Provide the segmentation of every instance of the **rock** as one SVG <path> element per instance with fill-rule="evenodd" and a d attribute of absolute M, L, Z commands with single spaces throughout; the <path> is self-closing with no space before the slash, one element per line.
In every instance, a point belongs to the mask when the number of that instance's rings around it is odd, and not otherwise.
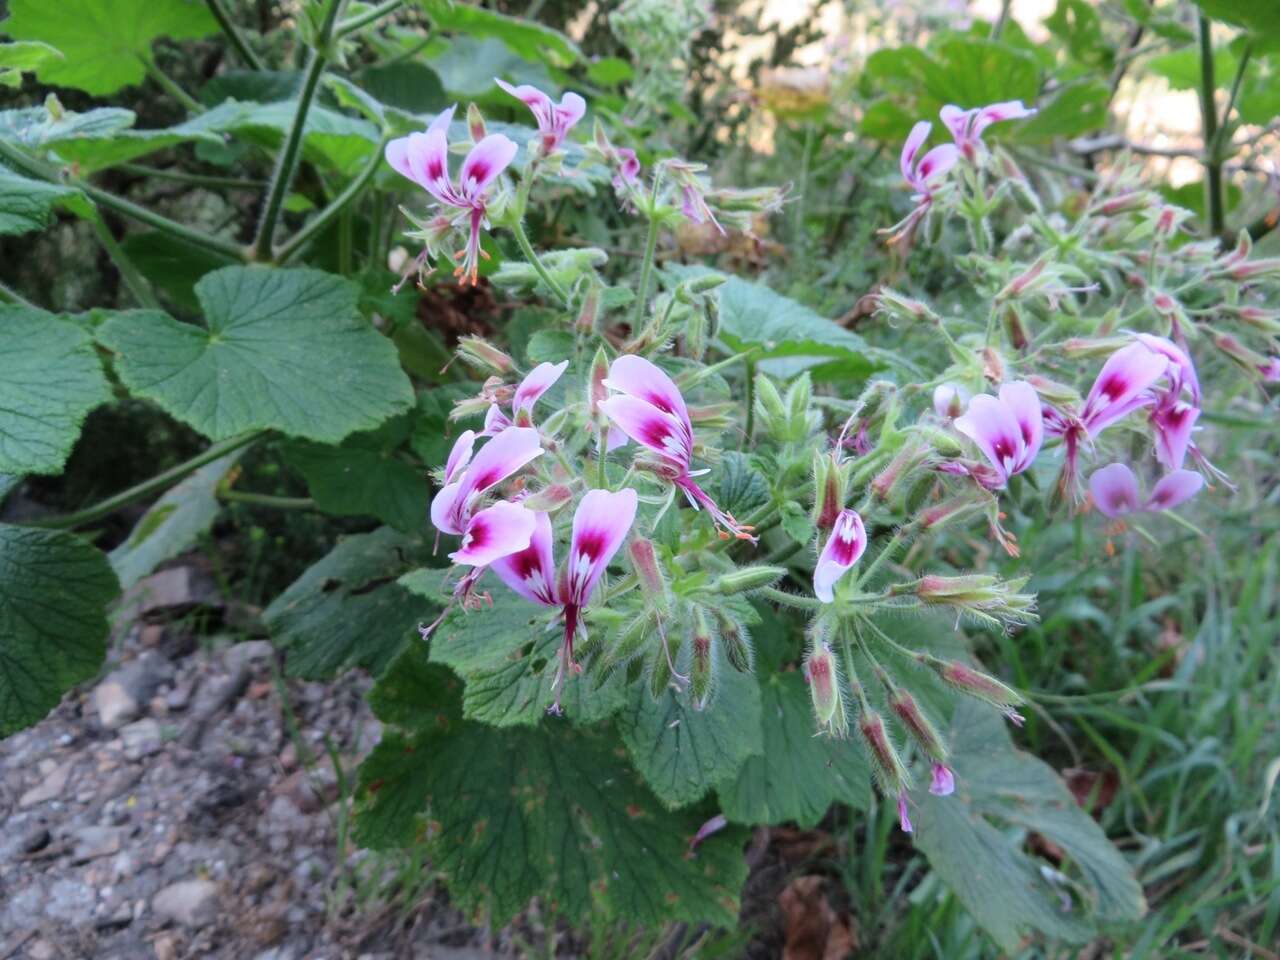
<path fill-rule="evenodd" d="M 151 909 L 161 918 L 173 921 L 192 929 L 198 929 L 206 926 L 214 920 L 218 912 L 218 887 L 208 880 L 195 879 L 175 883 L 162 889 L 152 898 Z"/>
<path fill-rule="evenodd" d="M 220 606 L 215 586 L 208 575 L 194 567 L 184 566 L 162 570 L 140 581 L 127 591 L 120 603 L 121 615 L 126 621 L 177 615 L 198 606 Z"/>
<path fill-rule="evenodd" d="M 43 911 L 49 918 L 75 926 L 82 926 L 90 921 L 92 910 L 96 901 L 96 893 L 93 888 L 79 881 L 67 879 L 61 879 L 54 882 L 49 888 L 47 896 L 43 903 Z"/>
<path fill-rule="evenodd" d="M 101 931 L 109 931 L 122 929 L 130 925 L 133 920 L 133 913 L 131 908 L 127 903 L 104 915 L 99 917 L 95 921 L 95 928 Z"/>
<path fill-rule="evenodd" d="M 120 732 L 123 743 L 123 752 L 128 759 L 136 761 L 159 752 L 162 746 L 162 732 L 157 720 L 147 718 L 129 724 L 123 727 Z"/>
<path fill-rule="evenodd" d="M 118 729 L 139 716 L 142 704 L 148 702 L 160 684 L 172 676 L 172 667 L 163 657 L 153 651 L 146 651 L 142 655 L 113 672 L 98 685 L 94 692 L 94 703 L 103 727 L 110 730 Z"/>
<path fill-rule="evenodd" d="M 126 834 L 126 829 L 121 827 L 101 826 L 89 826 L 77 829 L 72 835 L 74 842 L 72 857 L 73 863 L 80 864 L 102 857 L 113 855 L 119 852 Z"/>
<path fill-rule="evenodd" d="M 109 677 L 97 686 L 94 692 L 93 699 L 102 726 L 107 729 L 117 729 L 137 717 L 140 711 L 139 701 L 134 698 L 120 681 Z"/>
<path fill-rule="evenodd" d="M 25 792 L 19 799 L 19 806 L 25 808 L 56 799 L 61 796 L 66 786 L 73 767 L 73 761 L 68 760 L 52 769 L 39 784 Z"/>
<path fill-rule="evenodd" d="M 267 640 L 251 640 L 235 644 L 227 649 L 224 654 L 224 659 L 229 669 L 234 671 L 242 665 L 250 665 L 269 662 L 274 655 L 276 648 Z"/>
<path fill-rule="evenodd" d="M 26 854 L 33 853 L 45 848 L 51 841 L 50 831 L 42 824 L 28 830 L 19 842 L 18 846 L 21 853 Z"/>
<path fill-rule="evenodd" d="M 168 710 L 174 712 L 180 712 L 186 710 L 192 699 L 194 682 L 183 682 L 178 684 L 166 694 L 165 698 Z"/>
<path fill-rule="evenodd" d="M 175 939 L 168 935 L 164 935 L 157 938 L 153 945 L 156 960 L 176 960 L 178 954 Z"/>
<path fill-rule="evenodd" d="M 39 938 L 29 943 L 26 949 L 26 956 L 32 960 L 53 960 L 57 955 L 57 951 L 54 945 L 49 941 L 42 938 Z"/>

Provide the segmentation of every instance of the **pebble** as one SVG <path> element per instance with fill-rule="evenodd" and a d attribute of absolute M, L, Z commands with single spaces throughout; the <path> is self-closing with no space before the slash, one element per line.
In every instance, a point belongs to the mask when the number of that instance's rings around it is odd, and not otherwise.
<path fill-rule="evenodd" d="M 77 829 L 72 835 L 74 842 L 72 854 L 72 863 L 82 864 L 101 857 L 114 855 L 119 852 L 127 831 L 123 827 L 103 826 L 90 826 Z"/>
<path fill-rule="evenodd" d="M 36 852 L 46 847 L 51 841 L 50 831 L 42 824 L 28 830 L 18 844 L 21 853 L 26 854 Z"/>
<path fill-rule="evenodd" d="M 172 884 L 162 889 L 152 898 L 151 907 L 154 913 L 161 918 L 173 921 L 192 929 L 198 929 L 206 926 L 214 920 L 218 912 L 218 887 L 209 880 L 193 879 Z"/>
<path fill-rule="evenodd" d="M 124 754 L 129 760 L 137 761 L 159 752 L 162 746 L 162 733 L 159 723 L 154 719 L 146 718 L 124 726 L 120 731 Z"/>
<path fill-rule="evenodd" d="M 66 786 L 73 767 L 73 761 L 69 760 L 54 766 L 52 770 L 47 773 L 41 783 L 25 792 L 19 799 L 19 806 L 25 808 L 37 805 L 57 798 L 61 796 Z"/>

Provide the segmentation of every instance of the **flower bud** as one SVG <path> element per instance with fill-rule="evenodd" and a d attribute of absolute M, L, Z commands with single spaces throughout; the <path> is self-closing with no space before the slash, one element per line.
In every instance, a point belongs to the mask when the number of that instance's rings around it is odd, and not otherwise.
<path fill-rule="evenodd" d="M 917 654 L 917 659 L 932 668 L 942 680 L 959 691 L 988 703 L 1004 711 L 1024 703 L 1024 698 L 1010 687 L 991 676 L 958 661 L 944 661 L 927 654 Z"/>
<path fill-rule="evenodd" d="M 840 512 L 844 507 L 846 495 L 846 481 L 845 472 L 840 465 L 835 454 L 814 453 L 814 484 L 815 488 L 813 518 L 815 525 L 819 530 L 828 531 L 832 528 Z"/>
<path fill-rule="evenodd" d="M 982 352 L 983 373 L 987 380 L 994 384 L 1002 383 L 1005 379 L 1006 366 L 1002 355 L 995 349 L 991 347 L 985 347 Z"/>
<path fill-rule="evenodd" d="M 816 721 L 820 730 L 838 737 L 843 737 L 847 731 L 847 720 L 844 708 L 835 658 L 827 644 L 819 639 L 814 645 L 804 663 L 804 674 L 809 686 Z"/>
<path fill-rule="evenodd" d="M 730 595 L 756 590 L 769 586 L 785 575 L 786 569 L 782 567 L 762 565 L 753 565 L 722 574 L 714 583 L 712 588 L 721 594 Z"/>
<path fill-rule="evenodd" d="M 940 384 L 933 391 L 933 405 L 935 413 L 940 417 L 947 419 L 953 419 L 962 415 L 967 407 L 971 395 L 963 386 L 949 382 Z"/>
<path fill-rule="evenodd" d="M 1254 280 L 1280 275 L 1280 258 L 1267 258 L 1246 261 L 1235 265 L 1228 269 L 1227 274 L 1233 279 L 1241 281 Z"/>
<path fill-rule="evenodd" d="M 949 796 L 955 792 L 955 779 L 953 771 L 943 763 L 934 760 L 931 764 L 931 783 L 928 791 L 935 796 Z"/>
<path fill-rule="evenodd" d="M 997 625 L 1005 626 L 1030 622 L 1035 619 L 1035 595 L 1019 593 L 1019 589 L 1026 583 L 1026 577 L 1004 582 L 997 576 L 972 574 L 952 577 L 928 575 L 905 587 L 914 586 L 914 593 L 921 602 L 928 605 L 947 605 Z"/>
<path fill-rule="evenodd" d="M 1030 339 L 1022 319 L 1020 311 L 1015 306 L 1011 305 L 1004 311 L 1002 320 L 1006 335 L 1011 346 L 1018 351 L 1024 351 L 1030 343 Z"/>
<path fill-rule="evenodd" d="M 629 662 L 648 647 L 656 626 L 656 618 L 650 611 L 644 611 L 638 616 L 622 625 L 611 634 L 611 641 L 604 654 L 604 665 L 608 670 Z"/>
<path fill-rule="evenodd" d="M 603 380 L 608 378 L 609 364 L 609 358 L 603 347 L 599 347 L 592 361 L 588 381 L 588 405 L 590 414 L 594 418 L 600 414 L 599 405 L 608 399 L 609 391 Z"/>
<path fill-rule="evenodd" d="M 694 309 L 688 318 L 685 325 L 684 339 L 686 351 L 689 357 L 697 361 L 701 362 L 704 358 L 708 343 L 708 335 L 706 315 L 703 311 Z"/>
<path fill-rule="evenodd" d="M 1265 379 L 1271 368 L 1271 364 L 1268 358 L 1247 346 L 1229 334 L 1220 334 L 1213 337 L 1213 341 L 1216 347 L 1228 356 L 1249 370 L 1261 373 Z"/>
<path fill-rule="evenodd" d="M 575 323 L 575 329 L 582 333 L 590 333 L 594 331 L 599 317 L 601 296 L 601 285 L 592 278 L 587 284 Z"/>
<path fill-rule="evenodd" d="M 1037 374 L 1032 374 L 1025 377 L 1041 398 L 1053 405 L 1077 405 L 1080 401 L 1080 395 L 1075 389 Z"/>
<path fill-rule="evenodd" d="M 779 393 L 771 378 L 762 373 L 758 373 L 755 382 L 755 405 L 758 418 L 767 432 L 776 437 L 783 438 L 787 431 L 788 417 L 787 410 Z"/>
<path fill-rule="evenodd" d="M 1154 200 L 1154 196 L 1151 192 L 1143 190 L 1136 190 L 1110 198 L 1104 202 L 1098 207 L 1099 212 L 1105 216 L 1112 216 L 1118 214 L 1139 211 L 1148 208 Z"/>
<path fill-rule="evenodd" d="M 531 511 L 551 513 L 563 507 L 573 499 L 573 492 L 569 487 L 563 484 L 552 484 L 530 495 L 522 501 L 523 505 Z"/>
<path fill-rule="evenodd" d="M 921 511 L 916 521 L 922 530 L 928 530 L 939 527 L 969 513 L 982 509 L 984 505 L 980 502 L 962 498 L 956 498 L 928 507 Z"/>
<path fill-rule="evenodd" d="M 1031 266 L 1008 283 L 995 297 L 996 303 L 1017 298 L 1029 290 L 1042 274 L 1049 262 L 1049 256 L 1045 255 L 1033 262 Z"/>
<path fill-rule="evenodd" d="M 695 709 L 702 710 L 708 705 L 714 693 L 715 685 L 714 657 L 712 647 L 713 640 L 710 625 L 702 606 L 696 606 L 694 612 L 691 646 L 690 691 Z"/>
<path fill-rule="evenodd" d="M 479 336 L 465 336 L 459 339 L 457 350 L 459 357 L 465 362 L 477 369 L 501 375 L 509 373 L 514 369 L 515 365 L 511 357 Z"/>
<path fill-rule="evenodd" d="M 928 320 L 932 322 L 940 322 L 940 317 L 926 304 L 887 288 L 880 290 L 876 297 L 877 312 L 887 315 L 891 319 L 904 320 L 910 322 L 917 322 L 921 320 Z"/>
<path fill-rule="evenodd" d="M 908 440 L 888 464 L 871 482 L 871 492 L 882 501 L 888 501 L 899 484 L 911 471 L 918 461 L 921 448 L 916 442 Z"/>
<path fill-rule="evenodd" d="M 486 137 L 486 124 L 478 106 L 475 102 L 470 102 L 467 109 L 466 117 L 469 133 L 473 142 L 478 143 Z"/>
<path fill-rule="evenodd" d="M 1274 335 L 1280 334 L 1280 310 L 1263 308 L 1255 306 L 1242 306 L 1228 309 L 1236 318 L 1266 333 Z"/>
<path fill-rule="evenodd" d="M 944 761 L 947 756 L 947 750 L 936 727 L 920 709 L 913 697 L 906 691 L 894 688 L 890 701 L 890 707 L 908 733 L 925 755 L 936 761 Z"/>
<path fill-rule="evenodd" d="M 806 423 L 812 398 L 812 380 L 806 371 L 796 378 L 787 393 L 786 402 L 788 410 L 788 420 L 793 438 L 800 439 L 795 436 L 797 429 Z"/>
<path fill-rule="evenodd" d="M 715 612 L 717 628 L 726 657 L 730 665 L 737 671 L 743 673 L 751 673 L 754 669 L 754 648 L 747 628 L 734 617 L 726 613 L 719 607 L 715 607 Z"/>
<path fill-rule="evenodd" d="M 653 542 L 645 538 L 634 538 L 628 548 L 629 557 L 640 584 L 641 589 L 646 601 L 660 611 L 665 611 L 667 604 L 667 583 L 656 554 Z"/>
<path fill-rule="evenodd" d="M 887 795 L 901 794 L 910 783 L 910 776 L 900 756 L 890 740 L 882 716 L 873 710 L 865 710 L 859 722 L 859 730 L 872 760 L 872 766 L 881 789 Z"/>

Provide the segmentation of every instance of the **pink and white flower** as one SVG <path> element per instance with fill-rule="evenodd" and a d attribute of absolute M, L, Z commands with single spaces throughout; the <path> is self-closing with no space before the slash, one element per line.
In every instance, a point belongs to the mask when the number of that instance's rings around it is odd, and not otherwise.
<path fill-rule="evenodd" d="M 1155 484 L 1149 497 L 1144 500 L 1141 495 L 1137 478 L 1127 464 L 1113 463 L 1095 471 L 1090 478 L 1090 489 L 1094 503 L 1105 516 L 1115 519 L 1140 511 L 1154 512 L 1168 510 L 1194 497 L 1204 486 L 1204 478 L 1195 471 L 1179 469 L 1168 473 Z"/>
<path fill-rule="evenodd" d="M 498 86 L 527 105 L 535 117 L 541 139 L 543 156 L 553 154 L 564 141 L 568 133 L 585 115 L 586 102 L 578 93 L 566 92 L 558 105 L 548 95 L 531 85 L 525 84 L 514 86 L 500 79 L 494 79 Z"/>
<path fill-rule="evenodd" d="M 756 542 L 748 527 L 740 524 L 729 514 L 721 510 L 694 480 L 691 471 L 692 454 L 694 442 L 690 417 L 682 395 L 670 377 L 648 360 L 634 355 L 623 355 L 612 363 L 605 384 L 615 394 L 598 405 L 612 423 L 633 440 L 655 452 L 671 470 L 672 482 L 683 491 L 695 509 L 705 508 L 717 525 L 736 537 Z"/>
<path fill-rule="evenodd" d="M 949 796 L 955 792 L 955 780 L 953 771 L 943 763 L 936 761 L 931 761 L 931 783 L 929 789 L 930 793 L 937 796 Z"/>
<path fill-rule="evenodd" d="M 994 123 L 1034 116 L 1037 110 L 1026 107 L 1020 100 L 996 103 L 984 107 L 965 110 L 949 104 L 940 109 L 940 117 L 951 133 L 958 149 L 968 160 L 973 161 L 983 147 L 982 133 Z"/>
<path fill-rule="evenodd" d="M 562 376 L 568 365 L 567 360 L 557 364 L 543 362 L 530 371 L 516 388 L 511 401 L 513 411 L 509 417 L 497 403 L 491 404 L 487 412 L 481 436 L 495 436 L 510 426 L 533 427 L 532 411 L 535 404 Z"/>
<path fill-rule="evenodd" d="M 547 513 L 536 513 L 526 547 L 493 561 L 492 569 L 507 586 L 526 599 L 543 606 L 563 608 L 564 636 L 560 667 L 554 685 L 558 691 L 565 674 L 578 668 L 573 660 L 573 643 L 579 628 L 581 608 L 587 604 L 596 586 L 633 525 L 638 503 L 637 492 L 628 488 L 615 493 L 595 488 L 582 497 L 574 516 L 569 556 L 564 568 L 557 577 L 554 558 L 552 525 Z M 553 711 L 558 713 L 559 693 Z"/>
<path fill-rule="evenodd" d="M 935 387 L 932 398 L 935 413 L 940 417 L 946 419 L 954 419 L 962 414 L 970 401 L 971 395 L 963 386 L 949 382 L 940 384 Z"/>
<path fill-rule="evenodd" d="M 932 204 L 937 181 L 956 164 L 959 157 L 956 147 L 951 144 L 938 145 L 920 157 L 920 152 L 932 129 L 930 121 L 921 121 L 915 124 L 904 143 L 900 156 L 900 167 L 903 178 L 913 190 L 914 208 L 902 221 L 887 229 L 889 243 L 895 243 L 905 238 L 908 243 L 920 221 L 926 216 Z"/>
<path fill-rule="evenodd" d="M 900 791 L 897 797 L 897 808 L 900 824 L 900 829 L 905 833 L 913 833 L 913 825 L 909 815 L 908 798 L 906 789 Z"/>
<path fill-rule="evenodd" d="M 448 165 L 448 129 L 456 109 L 455 104 L 437 116 L 424 133 L 416 133 L 390 141 L 385 148 L 385 157 L 392 168 L 427 191 L 440 204 L 458 211 L 452 220 L 453 226 L 470 231 L 461 264 L 454 272 L 466 283 L 477 283 L 479 260 L 483 254 L 480 248 L 480 229 L 487 225 L 486 212 L 490 198 L 489 189 L 514 158 L 519 147 L 503 134 L 490 134 L 474 146 L 463 161 L 456 183 L 450 179 Z"/>
<path fill-rule="evenodd" d="M 833 589 L 836 582 L 856 564 L 865 550 L 867 543 L 866 531 L 860 515 L 853 509 L 843 509 L 836 518 L 831 533 L 820 554 L 814 570 L 814 593 L 822 603 L 832 603 L 834 598 Z"/>
<path fill-rule="evenodd" d="M 974 441 L 994 469 L 993 477 L 977 472 L 974 477 L 992 489 L 1003 487 L 1010 477 L 1026 470 L 1038 454 L 1044 438 L 1044 423 L 1041 402 L 1034 388 L 1025 381 L 1015 381 L 1002 385 L 997 396 L 982 394 L 973 397 L 965 414 L 954 421 L 956 429 Z"/>

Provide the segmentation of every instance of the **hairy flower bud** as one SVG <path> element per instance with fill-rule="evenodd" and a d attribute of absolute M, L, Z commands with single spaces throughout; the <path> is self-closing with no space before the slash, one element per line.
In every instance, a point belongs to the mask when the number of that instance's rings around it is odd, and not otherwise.
<path fill-rule="evenodd" d="M 633 568 L 637 576 L 645 601 L 661 612 L 665 612 L 668 606 L 667 582 L 657 557 L 653 542 L 646 538 L 634 538 L 628 548 L 628 554 Z"/>
<path fill-rule="evenodd" d="M 651 639 L 657 626 L 655 615 L 647 610 L 631 620 L 625 622 L 611 634 L 611 641 L 604 653 L 604 666 L 609 670 L 627 663 L 650 647 Z"/>
<path fill-rule="evenodd" d="M 777 566 L 753 565 L 722 574 L 714 583 L 712 588 L 723 595 L 729 595 L 757 590 L 769 586 L 785 575 L 787 569 Z"/>
<path fill-rule="evenodd" d="M 747 628 L 736 618 L 717 606 L 714 610 L 716 618 L 716 624 L 726 657 L 730 665 L 738 672 L 749 673 L 754 670 L 754 648 Z"/>
<path fill-rule="evenodd" d="M 595 331 L 600 312 L 601 298 L 601 284 L 593 278 L 586 282 L 586 286 L 574 325 L 575 329 L 581 333 L 590 333 Z"/>
<path fill-rule="evenodd" d="M 1021 352 L 1028 347 L 1030 340 L 1020 312 L 1014 305 L 1010 305 L 1003 313 L 1002 320 L 1006 335 L 1014 349 Z"/>
<path fill-rule="evenodd" d="M 552 484 L 532 494 L 521 501 L 526 508 L 535 512 L 553 513 L 569 503 L 573 498 L 573 491 L 567 486 L 563 484 Z"/>
<path fill-rule="evenodd" d="M 816 721 L 820 730 L 834 736 L 843 737 L 847 732 L 847 721 L 835 658 L 826 641 L 816 640 L 804 664 L 804 674 L 809 686 Z"/>
<path fill-rule="evenodd" d="M 814 500 L 813 519 L 816 527 L 822 531 L 830 531 L 844 505 L 846 494 L 846 475 L 834 453 L 814 453 Z"/>
<path fill-rule="evenodd" d="M 590 414 L 594 418 L 600 414 L 599 405 L 609 398 L 609 391 L 603 381 L 607 379 L 610 364 L 608 356 L 603 347 L 599 347 L 592 361 L 588 379 L 588 405 Z"/>
<path fill-rule="evenodd" d="M 1135 190 L 1110 198 L 1099 205 L 1098 211 L 1105 216 L 1111 216 L 1122 213 L 1135 212 L 1145 209 L 1151 205 L 1156 197 L 1150 191 L 1142 190 Z"/>
<path fill-rule="evenodd" d="M 484 139 L 487 133 L 486 125 L 482 114 L 475 101 L 468 104 L 466 119 L 470 136 L 473 142 L 478 143 Z"/>
<path fill-rule="evenodd" d="M 1017 716 L 1017 722 L 1022 721 L 1013 708 L 1024 703 L 1024 698 L 1010 687 L 990 675 L 957 661 L 944 661 L 927 654 L 917 654 L 917 658 L 935 671 L 944 682 L 961 692 L 997 707 L 1012 719 Z"/>
<path fill-rule="evenodd" d="M 884 469 L 871 481 L 871 491 L 879 500 L 888 501 L 903 479 L 908 475 L 921 457 L 921 447 L 915 442 L 908 440 Z"/>
<path fill-rule="evenodd" d="M 928 305 L 922 302 L 887 288 L 881 290 L 876 296 L 877 312 L 884 314 L 893 319 L 915 322 L 926 320 L 933 322 L 940 322 L 940 318 Z"/>
<path fill-rule="evenodd" d="M 1280 310 L 1270 309 L 1254 306 L 1242 306 L 1228 309 L 1236 318 L 1266 333 L 1274 335 L 1280 334 Z"/>
<path fill-rule="evenodd" d="M 947 750 L 938 731 L 932 722 L 921 710 L 914 698 L 906 690 L 894 689 L 890 701 L 890 707 L 910 736 L 918 745 L 925 755 L 934 760 L 941 762 L 946 760 Z"/>
<path fill-rule="evenodd" d="M 889 738 L 883 719 L 880 714 L 872 710 L 866 710 L 859 721 L 859 730 L 872 760 L 872 766 L 881 789 L 887 795 L 901 794 L 910 783 L 910 775 L 896 749 Z"/>
<path fill-rule="evenodd" d="M 924 604 L 949 606 L 999 626 L 1028 623 L 1035 619 L 1035 595 L 1018 592 L 1028 578 L 1005 581 L 996 576 L 972 574 L 952 577 L 928 575 L 911 584 L 896 586 L 893 592 L 901 592 L 913 587 L 915 596 Z"/>
<path fill-rule="evenodd" d="M 695 709 L 702 710 L 707 706 L 714 694 L 715 686 L 715 666 L 712 646 L 713 638 L 709 622 L 704 609 L 698 605 L 694 610 L 691 639 L 690 691 Z"/>
<path fill-rule="evenodd" d="M 916 521 L 922 530 L 928 530 L 942 526 L 960 517 L 983 508 L 984 504 L 979 501 L 963 498 L 955 498 L 923 509 L 918 515 Z"/>
<path fill-rule="evenodd" d="M 953 419 L 963 414 L 971 397 L 969 392 L 964 387 L 954 383 L 947 382 L 938 385 L 934 390 L 932 399 L 934 411 L 940 418 Z"/>
<path fill-rule="evenodd" d="M 755 380 L 755 404 L 756 414 L 761 424 L 770 435 L 783 439 L 787 433 L 788 413 L 781 396 L 771 378 L 762 373 L 758 373 Z"/>
<path fill-rule="evenodd" d="M 479 336 L 465 336 L 459 339 L 457 350 L 459 357 L 465 362 L 483 372 L 489 372 L 501 375 L 509 373 L 514 369 L 515 365 L 511 357 Z"/>

